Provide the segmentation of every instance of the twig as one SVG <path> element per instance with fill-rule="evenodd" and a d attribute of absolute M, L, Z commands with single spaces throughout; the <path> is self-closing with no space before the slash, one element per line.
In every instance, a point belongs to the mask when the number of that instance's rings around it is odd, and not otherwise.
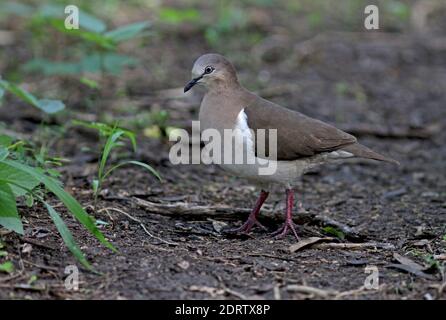
<path fill-rule="evenodd" d="M 123 214 L 130 219 L 135 222 L 139 223 L 144 232 L 151 237 L 159 241 L 169 245 L 175 246 L 179 245 L 177 243 L 165 240 L 159 237 L 154 235 L 148 231 L 146 227 L 142 222 L 142 221 L 132 216 L 126 212 L 120 209 L 111 207 L 107 207 L 109 208 L 104 208 L 97 211 L 100 212 L 110 210 Z"/>
<path fill-rule="evenodd" d="M 312 245 L 312 248 L 325 249 L 355 249 L 376 248 L 392 250 L 395 249 L 395 245 L 388 243 L 383 243 L 368 242 L 364 243 L 320 243 Z"/>
<path fill-rule="evenodd" d="M 19 277 L 23 276 L 23 271 L 21 271 L 23 270 L 19 271 L 19 273 L 9 276 L 2 278 L 0 278 L 0 283 L 5 282 L 9 282 L 7 281 L 13 280 L 17 278 L 21 278 Z"/>
<path fill-rule="evenodd" d="M 44 291 L 46 288 L 43 286 L 39 287 L 26 284 L 8 285 L 4 284 L 0 284 L 0 288 L 3 288 L 10 289 L 10 288 L 18 290 L 18 289 L 32 291 Z"/>
<path fill-rule="evenodd" d="M 192 203 L 179 202 L 167 203 L 158 203 L 152 202 L 135 197 L 132 198 L 138 206 L 145 209 L 151 213 L 170 216 L 202 216 L 211 217 L 232 218 L 236 215 L 242 214 L 249 214 L 252 209 L 244 208 L 240 208 L 227 206 L 199 205 Z M 359 240 L 357 239 L 365 238 L 352 228 L 342 223 L 323 215 L 309 214 L 301 214 L 296 216 L 297 221 L 305 222 L 310 219 L 315 224 L 332 226 L 341 230 L 348 239 Z M 267 214 L 268 217 L 274 220 L 283 220 L 283 213 L 267 209 L 263 209 L 262 212 Z"/>
<path fill-rule="evenodd" d="M 340 292 L 340 291 L 329 289 L 326 290 L 308 286 L 302 285 L 287 285 L 286 290 L 293 292 L 297 292 L 307 294 L 311 294 L 323 298 L 327 298 L 340 299 L 347 296 L 353 295 L 364 294 L 369 292 L 364 286 L 358 287 L 360 288 Z M 380 287 L 378 290 L 382 288 Z"/>
<path fill-rule="evenodd" d="M 53 247 L 45 244 L 36 240 L 29 238 L 25 238 L 27 237 L 23 238 L 22 237 L 22 241 L 27 243 L 35 245 L 35 246 L 51 250 L 55 250 L 57 249 Z"/>
<path fill-rule="evenodd" d="M 368 293 L 381 291 L 384 287 L 385 289 L 385 284 L 382 284 L 384 285 L 380 285 L 377 289 L 371 290 L 372 289 L 368 289 L 364 286 L 362 286 L 356 289 L 345 291 L 341 292 L 334 297 L 334 299 L 339 299 L 343 298 L 347 296 L 351 296 L 367 294 Z"/>
<path fill-rule="evenodd" d="M 234 296 L 242 300 L 248 300 L 248 297 L 243 294 L 228 288 L 224 288 L 224 291 L 229 294 Z"/>
<path fill-rule="evenodd" d="M 135 197 L 133 197 L 137 205 L 148 210 L 152 213 L 163 215 L 180 215 L 203 216 L 218 216 L 222 217 L 227 216 L 232 216 L 238 213 L 244 213 L 248 214 L 252 211 L 250 209 L 242 208 L 238 208 L 226 206 L 212 206 L 198 205 L 191 203 L 180 202 L 170 203 L 156 203 L 145 200 Z"/>
<path fill-rule="evenodd" d="M 288 285 L 285 289 L 288 291 L 315 295 L 323 298 L 327 298 L 334 295 L 339 294 L 339 292 L 338 291 L 329 289 L 330 290 L 325 290 L 313 287 L 301 285 Z"/>
<path fill-rule="evenodd" d="M 23 261 L 24 263 L 44 270 L 59 272 L 60 271 L 59 268 L 48 266 L 43 265 L 34 263 L 23 259 Z"/>
<path fill-rule="evenodd" d="M 279 285 L 276 284 L 273 288 L 273 292 L 274 300 L 281 300 L 281 294 Z"/>

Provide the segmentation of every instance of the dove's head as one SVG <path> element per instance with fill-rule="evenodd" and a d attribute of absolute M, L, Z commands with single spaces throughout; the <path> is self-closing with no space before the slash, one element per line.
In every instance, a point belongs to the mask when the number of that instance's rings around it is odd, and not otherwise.
<path fill-rule="evenodd" d="M 228 87 L 232 85 L 238 85 L 238 82 L 235 68 L 226 58 L 218 54 L 204 54 L 197 59 L 193 65 L 192 74 L 193 79 L 185 86 L 184 91 L 185 92 L 189 91 L 195 84 L 202 84 L 209 89 L 227 86 Z"/>

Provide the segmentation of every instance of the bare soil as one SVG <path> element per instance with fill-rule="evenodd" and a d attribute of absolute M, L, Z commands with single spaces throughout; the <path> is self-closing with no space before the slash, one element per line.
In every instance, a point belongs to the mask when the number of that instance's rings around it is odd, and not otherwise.
<path fill-rule="evenodd" d="M 97 152 L 84 152 L 84 147 L 99 149 L 95 134 L 70 126 L 56 144 L 57 153 L 73 160 L 61 169 L 66 188 L 84 205 L 95 218 L 105 222 L 100 229 L 120 252 L 116 254 L 103 247 L 68 214 L 62 206 L 58 208 L 88 258 L 101 275 L 81 269 L 79 291 L 68 290 L 64 288 L 65 266 L 77 263 L 63 244 L 44 208 L 19 206 L 25 222 L 26 237 L 0 230 L 0 235 L 17 270 L 13 275 L 0 274 L 0 298 L 59 299 L 321 299 L 442 299 L 446 298 L 444 271 L 446 211 L 446 107 L 446 50 L 425 40 L 398 33 L 327 33 L 304 42 L 290 35 L 267 48 L 255 47 L 252 62 L 240 51 L 231 55 L 240 71 L 241 81 L 249 88 L 278 103 L 334 124 L 355 134 L 362 143 L 401 162 L 401 166 L 361 161 L 325 165 L 304 177 L 296 190 L 296 213 L 296 219 L 304 224 L 300 232 L 302 240 L 315 236 L 326 237 L 323 223 L 298 218 L 305 212 L 323 215 L 355 229 L 360 238 L 330 240 L 337 243 L 382 243 L 392 245 L 385 247 L 333 248 L 308 246 L 291 254 L 289 247 L 297 241 L 291 236 L 276 241 L 266 232 L 256 229 L 249 237 L 228 236 L 221 228 L 240 226 L 247 214 L 156 214 L 138 205 L 135 198 L 163 204 L 180 202 L 203 206 L 216 205 L 246 208 L 253 206 L 258 190 L 243 180 L 228 176 L 217 167 L 200 165 L 174 166 L 168 160 L 169 144 L 163 141 L 139 136 L 139 152 L 131 157 L 149 163 L 157 169 L 165 180 L 161 183 L 137 168 L 124 167 L 107 181 L 96 212 L 91 211 L 92 195 L 90 184 L 96 171 Z M 189 71 L 195 58 L 209 49 L 200 41 L 188 41 L 183 36 L 161 39 L 159 44 L 137 50 L 148 70 L 159 64 L 169 75 L 159 80 L 153 72 L 133 70 L 121 78 L 136 109 L 127 113 L 114 108 L 120 103 L 106 97 L 97 102 L 118 119 L 138 118 L 138 112 L 160 109 L 170 110 L 172 124 L 187 127 L 197 116 L 201 92 L 182 97 L 180 88 L 189 78 Z M 0 119 L 16 132 L 32 134 L 40 122 L 39 115 L 16 102 L 1 107 Z M 285 190 L 277 189 L 270 195 L 265 208 L 276 213 L 284 211 Z M 379 273 L 379 288 L 367 290 L 363 288 L 367 266 L 377 266 Z M 427 268 L 419 274 L 395 260 L 395 252 Z M 283 222 L 275 215 L 264 213 L 260 219 L 272 232 Z M 87 117 L 81 105 L 73 109 L 78 117 Z M 321 292 L 311 292 L 293 285 L 319 288 Z M 60 124 L 67 120 L 62 117 L 50 120 Z M 140 220 L 147 230 L 126 215 Z M 38 279 L 31 285 L 27 284 L 33 275 Z"/>

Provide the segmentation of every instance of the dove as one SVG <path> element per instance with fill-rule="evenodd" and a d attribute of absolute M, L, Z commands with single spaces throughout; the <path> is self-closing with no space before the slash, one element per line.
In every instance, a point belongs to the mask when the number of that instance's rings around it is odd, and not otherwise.
<path fill-rule="evenodd" d="M 298 241 L 297 225 L 293 221 L 294 189 L 300 177 L 312 168 L 335 160 L 339 161 L 356 157 L 397 164 L 397 161 L 378 153 L 359 143 L 355 137 L 327 123 L 310 117 L 267 100 L 244 88 L 239 82 L 234 65 L 220 54 L 211 53 L 200 56 L 195 62 L 192 69 L 192 79 L 184 88 L 185 93 L 197 85 L 203 85 L 207 90 L 202 100 L 199 113 L 200 130 L 203 132 L 210 129 L 219 132 L 223 140 L 226 129 L 236 133 L 222 144 L 237 142 L 234 146 L 234 154 L 241 153 L 247 158 L 255 161 L 239 163 L 224 162 L 218 163 L 224 170 L 238 177 L 247 179 L 260 187 L 260 195 L 246 222 L 232 231 L 240 233 L 249 233 L 254 226 L 267 230 L 258 220 L 260 210 L 268 196 L 272 185 L 277 184 L 285 189 L 286 199 L 285 222 L 273 235 L 280 238 L 292 232 Z M 267 163 L 273 170 L 265 174 L 261 174 L 262 163 Z M 226 147 L 220 150 L 225 157 Z M 255 143 L 263 138 L 264 144 Z M 263 134 L 267 131 L 275 134 L 271 135 Z M 259 145 L 265 146 L 262 151 Z M 269 148 L 273 141 L 273 147 Z"/>

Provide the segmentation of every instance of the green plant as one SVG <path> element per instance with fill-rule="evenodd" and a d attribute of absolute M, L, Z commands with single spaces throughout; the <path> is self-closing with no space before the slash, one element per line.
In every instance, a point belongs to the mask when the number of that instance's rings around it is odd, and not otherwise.
<path fill-rule="evenodd" d="M 336 228 L 329 226 L 327 226 L 323 228 L 322 231 L 326 234 L 334 236 L 342 240 L 346 239 L 345 238 L 345 234 L 341 231 Z"/>
<path fill-rule="evenodd" d="M 63 240 L 69 249 L 82 265 L 91 270 L 92 267 L 83 254 L 63 220 L 55 209 L 48 201 L 45 193 L 48 191 L 55 195 L 65 206 L 72 215 L 92 234 L 104 245 L 115 252 L 116 250 L 105 238 L 95 225 L 95 219 L 88 215 L 80 204 L 68 193 L 62 187 L 62 182 L 45 173 L 45 169 L 36 165 L 30 165 L 34 161 L 28 158 L 28 164 L 22 160 L 23 156 L 19 150 L 23 144 L 19 142 L 12 143 L 12 138 L 5 136 L 1 136 L 0 143 L 0 225 L 19 234 L 24 235 L 23 225 L 17 209 L 16 203 L 19 198 L 26 197 L 34 199 L 43 204 L 54 223 Z M 30 205 L 34 205 L 34 202 L 26 202 Z"/>
<path fill-rule="evenodd" d="M 64 6 L 53 4 L 43 4 L 36 8 L 24 4 L 17 6 L 8 2 L 0 6 L 0 10 L 22 17 L 26 17 L 29 22 L 29 29 L 33 34 L 34 46 L 44 46 L 47 41 L 53 41 L 48 35 L 48 31 L 56 31 L 66 36 L 66 41 L 70 41 L 69 50 L 64 50 L 63 56 L 72 61 L 53 61 L 42 56 L 48 56 L 48 50 L 41 50 L 35 53 L 36 57 L 23 65 L 23 70 L 27 72 L 40 72 L 46 75 L 78 75 L 85 72 L 117 75 L 122 72 L 122 67 L 136 65 L 138 61 L 132 57 L 116 53 L 119 44 L 126 41 L 147 35 L 148 21 L 144 21 L 128 24 L 114 29 L 108 30 L 105 22 L 85 11 L 79 10 L 79 29 L 66 29 L 65 20 Z"/>
<path fill-rule="evenodd" d="M 164 22 L 170 24 L 176 25 L 180 24 L 184 22 L 198 22 L 200 19 L 200 14 L 198 10 L 192 8 L 184 9 L 179 9 L 168 7 L 162 7 L 159 11 L 159 19 Z"/>
<path fill-rule="evenodd" d="M 92 182 L 94 197 L 94 206 L 96 210 L 98 197 L 102 187 L 103 183 L 108 176 L 117 169 L 125 165 L 134 165 L 139 166 L 147 170 L 161 181 L 161 178 L 157 171 L 148 164 L 133 160 L 127 160 L 114 164 L 108 164 L 111 153 L 116 148 L 124 145 L 124 138 L 128 138 L 130 140 L 134 153 L 137 149 L 135 135 L 132 131 L 114 126 L 110 126 L 103 123 L 88 123 L 80 121 L 73 121 L 73 124 L 97 130 L 101 136 L 106 138 L 102 151 L 98 165 L 98 173 L 96 178 Z"/>
<path fill-rule="evenodd" d="M 0 263 L 0 272 L 11 273 L 14 271 L 14 266 L 11 261 L 7 261 L 3 263 Z"/>
<path fill-rule="evenodd" d="M 215 23 L 205 29 L 205 37 L 208 43 L 213 46 L 217 45 L 220 40 L 222 36 L 233 32 L 236 30 L 240 30 L 246 26 L 248 18 L 246 12 L 240 7 L 236 5 L 235 6 L 233 2 L 226 0 L 219 2 L 217 13 L 217 19 Z"/>
<path fill-rule="evenodd" d="M 3 96 L 4 92 L 8 92 L 14 95 L 18 98 L 25 102 L 26 102 L 44 112 L 50 114 L 56 113 L 64 109 L 65 107 L 64 103 L 60 100 L 40 99 L 37 98 L 33 95 L 24 89 L 20 87 L 5 80 L 2 80 L 0 76 L 0 98 Z"/>

